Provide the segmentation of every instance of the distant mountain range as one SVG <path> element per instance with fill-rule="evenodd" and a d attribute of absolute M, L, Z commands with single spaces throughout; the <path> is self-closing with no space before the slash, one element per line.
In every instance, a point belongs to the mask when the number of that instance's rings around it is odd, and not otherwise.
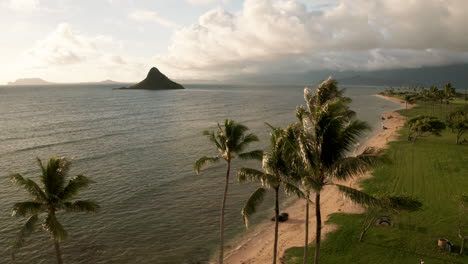
<path fill-rule="evenodd" d="M 98 82 L 90 82 L 70 83 L 59 83 L 51 82 L 44 80 L 40 78 L 22 78 L 20 79 L 16 79 L 18 80 L 12 82 L 8 82 L 7 85 L 12 86 L 27 86 L 48 85 L 56 85 L 83 84 L 83 85 L 90 84 L 110 84 L 108 85 L 115 84 L 123 84 L 123 82 L 119 82 L 111 80 L 106 80 Z"/>
<path fill-rule="evenodd" d="M 456 88 L 468 88 L 468 64 L 458 64 L 456 65 L 436 66 L 416 68 L 406 68 L 370 71 L 347 71 L 325 70 L 296 73 L 264 74 L 246 75 L 223 81 L 227 83 L 236 83 L 247 84 L 251 83 L 260 84 L 289 84 L 312 85 L 318 84 L 329 76 L 333 76 L 340 84 L 349 85 L 390 86 L 410 86 L 421 85 L 425 86 L 436 85 L 442 85 L 450 81 Z"/>
<path fill-rule="evenodd" d="M 46 81 L 42 79 L 38 78 L 20 78 L 22 79 L 17 79 L 17 80 L 12 82 L 8 82 L 7 85 L 12 85 L 10 86 L 19 85 L 49 85 L 54 84 L 54 83 Z"/>
<path fill-rule="evenodd" d="M 448 82 L 452 82 L 455 87 L 461 89 L 468 88 L 468 64 L 455 64 L 457 65 L 436 66 L 416 68 L 406 68 L 370 71 L 346 71 L 326 70 L 290 73 L 260 74 L 242 75 L 219 81 L 212 80 L 200 81 L 196 81 L 187 80 L 181 82 L 186 83 L 219 84 L 240 84 L 283 85 L 292 84 L 313 86 L 324 80 L 329 76 L 333 76 L 340 84 L 347 85 L 389 86 L 427 86 L 436 85 L 441 86 Z M 25 78 L 8 83 L 8 85 L 62 85 L 66 83 L 52 83 L 39 78 Z M 173 82 L 166 77 L 156 69 L 152 71 L 150 80 L 165 80 L 166 84 L 173 88 L 180 88 L 179 84 Z M 138 89 L 146 89 L 152 85 L 147 76 L 145 80 L 132 87 Z M 125 83 L 109 80 L 98 82 L 84 82 L 78 84 L 123 84 Z"/>

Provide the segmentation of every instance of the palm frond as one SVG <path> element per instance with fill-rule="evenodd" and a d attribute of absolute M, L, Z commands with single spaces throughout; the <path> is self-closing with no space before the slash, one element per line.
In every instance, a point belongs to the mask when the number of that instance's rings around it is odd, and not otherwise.
<path fill-rule="evenodd" d="M 233 151 L 233 152 L 238 153 L 244 151 L 244 150 L 250 143 L 254 142 L 258 142 L 259 140 L 259 139 L 256 135 L 252 134 L 246 134 L 241 141 L 235 148 Z"/>
<path fill-rule="evenodd" d="M 321 177 L 315 177 L 315 175 L 307 175 L 302 178 L 302 184 L 305 188 L 309 190 L 313 190 L 317 192 L 320 192 L 323 188 L 325 185 L 325 183 Z"/>
<path fill-rule="evenodd" d="M 241 142 L 244 136 L 244 135 L 248 129 L 245 125 L 235 122 L 234 120 L 226 119 L 224 128 L 225 128 L 226 139 L 226 143 L 229 149 L 233 151 L 236 149 L 236 148 Z"/>
<path fill-rule="evenodd" d="M 100 207 L 96 202 L 89 200 L 77 200 L 79 201 L 64 202 L 64 207 L 66 211 L 75 212 L 97 212 L 100 208 Z"/>
<path fill-rule="evenodd" d="M 46 231 L 51 233 L 56 240 L 60 242 L 65 240 L 68 236 L 67 233 L 56 217 L 55 213 L 49 213 L 46 218 L 43 224 L 43 227 Z"/>
<path fill-rule="evenodd" d="M 255 151 L 246 152 L 238 154 L 238 157 L 243 160 L 261 160 L 263 156 L 263 151 L 259 150 L 253 150 Z"/>
<path fill-rule="evenodd" d="M 384 204 L 377 198 L 364 192 L 358 190 L 353 188 L 338 184 L 333 184 L 337 186 L 340 192 L 344 193 L 345 196 L 349 198 L 354 202 L 364 206 L 370 207 L 379 206 L 384 206 Z"/>
<path fill-rule="evenodd" d="M 381 155 L 379 150 L 374 148 L 366 148 L 363 153 L 355 157 L 348 157 L 337 160 L 330 169 L 330 173 L 331 177 L 336 178 L 341 180 L 345 180 L 356 175 L 365 173 L 369 169 L 378 164 L 388 162 L 388 160 L 385 156 Z"/>
<path fill-rule="evenodd" d="M 210 163 L 214 163 L 219 162 L 220 158 L 221 157 L 209 157 L 205 156 L 200 158 L 195 162 L 194 167 L 195 172 L 198 174 L 200 173 L 201 169 Z"/>
<path fill-rule="evenodd" d="M 57 196 L 64 201 L 65 201 L 72 198 L 79 193 L 82 189 L 87 188 L 91 183 L 95 182 L 83 175 L 78 175 L 69 181 L 69 182 L 63 190 L 64 191 Z"/>
<path fill-rule="evenodd" d="M 35 215 L 41 212 L 44 208 L 43 204 L 38 202 L 30 201 L 26 201 L 28 202 L 23 202 L 15 203 L 13 207 L 12 216 L 23 217 L 30 215 Z"/>
<path fill-rule="evenodd" d="M 23 226 L 20 231 L 13 244 L 12 249 L 12 257 L 14 260 L 14 255 L 17 251 L 17 250 L 23 246 L 26 238 L 33 233 L 37 225 L 37 223 L 39 219 L 37 214 L 35 214 L 28 218 L 28 219 Z"/>
<path fill-rule="evenodd" d="M 33 181 L 29 179 L 25 179 L 22 175 L 17 173 L 18 174 L 13 174 L 10 176 L 12 183 L 22 186 L 26 189 L 26 190 L 32 197 L 35 201 L 47 201 L 47 197 L 41 188 Z"/>
<path fill-rule="evenodd" d="M 247 168 L 241 168 L 237 170 L 238 183 L 254 182 L 258 182 L 260 183 L 262 182 L 265 175 L 265 173 L 255 169 Z"/>
<path fill-rule="evenodd" d="M 38 157 L 36 157 L 36 161 L 37 161 L 39 167 L 40 167 L 42 174 L 43 175 L 47 174 L 47 170 L 44 166 L 40 158 Z"/>
<path fill-rule="evenodd" d="M 45 175 L 43 172 L 41 179 L 44 185 L 45 191 L 48 195 L 57 195 L 63 191 L 65 180 L 68 174 L 71 164 L 71 162 L 65 158 L 59 158 L 51 157 L 47 165 L 46 171 Z"/>
<path fill-rule="evenodd" d="M 223 147 L 222 146 L 216 137 L 214 131 L 205 130 L 202 134 L 208 137 L 209 140 L 216 145 L 216 148 L 221 152 L 223 151 Z"/>
<path fill-rule="evenodd" d="M 343 143 L 343 147 L 346 151 L 350 151 L 354 146 L 355 144 L 363 134 L 365 132 L 371 129 L 369 125 L 365 122 L 357 120 L 352 120 L 351 122 L 347 123 L 341 132 L 340 135 L 339 141 Z"/>
<path fill-rule="evenodd" d="M 242 214 L 245 226 L 248 228 L 249 221 L 248 221 L 250 216 L 255 213 L 258 206 L 263 202 L 265 193 L 266 193 L 266 189 L 260 187 L 253 193 L 245 203 L 241 213 Z"/>
<path fill-rule="evenodd" d="M 297 197 L 304 199 L 306 198 L 304 194 L 299 187 L 298 187 L 294 184 L 288 182 L 284 182 L 283 181 L 282 186 L 284 190 L 287 195 L 297 195 Z"/>
<path fill-rule="evenodd" d="M 390 209 L 392 209 L 398 211 L 406 211 L 411 212 L 420 210 L 422 207 L 422 203 L 418 200 L 410 196 L 406 195 L 401 195 L 399 196 L 387 196 L 382 199 L 386 206 Z"/>

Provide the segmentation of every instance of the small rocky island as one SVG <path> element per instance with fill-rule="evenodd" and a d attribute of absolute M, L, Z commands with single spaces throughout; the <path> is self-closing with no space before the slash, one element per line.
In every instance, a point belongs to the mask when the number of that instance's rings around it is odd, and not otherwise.
<path fill-rule="evenodd" d="M 8 82 L 7 85 L 16 86 L 29 85 L 48 85 L 57 84 L 55 83 L 49 82 L 39 78 L 22 78 L 17 80 L 13 82 Z"/>
<path fill-rule="evenodd" d="M 185 89 L 183 86 L 171 80 L 157 69 L 156 67 L 152 67 L 149 72 L 146 78 L 142 81 L 132 86 L 128 87 L 123 87 L 119 89 L 136 89 L 157 90 L 180 89 Z"/>

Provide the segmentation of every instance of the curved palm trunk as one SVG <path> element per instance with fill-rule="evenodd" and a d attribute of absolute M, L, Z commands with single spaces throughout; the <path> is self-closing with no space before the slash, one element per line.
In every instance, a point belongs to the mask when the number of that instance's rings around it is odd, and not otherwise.
<path fill-rule="evenodd" d="M 229 179 L 231 162 L 230 161 L 226 162 L 228 163 L 226 175 L 224 192 L 222 204 L 220 222 L 220 241 L 219 264 L 223 264 L 224 258 L 224 224 L 225 208 L 229 183 Z"/>
<path fill-rule="evenodd" d="M 365 223 L 362 231 L 360 235 L 359 242 L 362 242 L 365 235 L 372 225 L 372 224 L 376 222 L 377 219 L 373 217 L 369 218 L 371 219 L 367 219 L 368 222 Z"/>
<path fill-rule="evenodd" d="M 307 192 L 306 195 L 306 206 L 305 225 L 305 234 L 304 251 L 303 260 L 303 264 L 307 264 L 308 250 L 308 243 L 309 225 L 309 192 Z"/>
<path fill-rule="evenodd" d="M 57 263 L 59 264 L 63 264 L 59 242 L 57 239 L 53 238 L 54 242 L 55 249 L 56 253 Z"/>
<path fill-rule="evenodd" d="M 316 218 L 316 242 L 315 253 L 314 264 L 318 264 L 319 262 L 319 258 L 321 239 L 321 230 L 322 224 L 321 220 L 320 201 L 320 192 L 318 192 L 317 191 L 315 200 Z"/>
<path fill-rule="evenodd" d="M 279 212 L 279 197 L 278 199 L 279 188 L 275 188 L 275 229 L 274 240 L 273 259 L 273 264 L 276 264 L 277 258 L 277 252 L 278 236 Z"/>

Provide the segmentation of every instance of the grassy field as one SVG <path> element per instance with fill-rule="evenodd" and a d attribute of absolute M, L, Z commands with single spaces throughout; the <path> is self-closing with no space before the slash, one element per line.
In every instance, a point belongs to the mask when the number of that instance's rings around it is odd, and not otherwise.
<path fill-rule="evenodd" d="M 401 129 L 399 140 L 391 143 L 389 148 L 386 152 L 393 162 L 375 170 L 374 177 L 363 182 L 362 185 L 367 192 L 374 193 L 409 194 L 423 202 L 423 210 L 412 213 L 403 213 L 395 219 L 396 225 L 392 227 L 374 227 L 369 230 L 363 242 L 358 242 L 364 215 L 334 214 L 328 221 L 340 226 L 339 230 L 327 235 L 326 239 L 322 244 L 321 263 L 377 263 L 381 264 L 390 263 L 394 264 L 407 263 L 417 264 L 421 258 L 426 264 L 437 263 L 468 263 L 468 254 L 465 248 L 465 256 L 458 255 L 460 240 L 458 236 L 458 207 L 454 200 L 454 196 L 463 193 L 468 193 L 468 145 L 455 145 L 455 134 L 448 129 L 443 133 L 442 137 L 425 137 L 412 144 L 406 140 L 407 129 Z M 421 105 L 409 110 L 399 110 L 401 114 L 411 117 L 421 114 L 430 114 L 442 118 L 447 112 L 463 105 L 461 101 L 448 106 L 444 105 Z M 302 263 L 303 248 L 291 248 L 286 252 L 285 263 L 291 264 Z M 456 246 L 452 252 L 442 251 L 437 247 L 437 240 L 442 237 L 447 238 Z M 314 245 L 310 246 L 309 254 L 312 262 Z M 468 134 L 463 136 L 468 139 Z"/>

